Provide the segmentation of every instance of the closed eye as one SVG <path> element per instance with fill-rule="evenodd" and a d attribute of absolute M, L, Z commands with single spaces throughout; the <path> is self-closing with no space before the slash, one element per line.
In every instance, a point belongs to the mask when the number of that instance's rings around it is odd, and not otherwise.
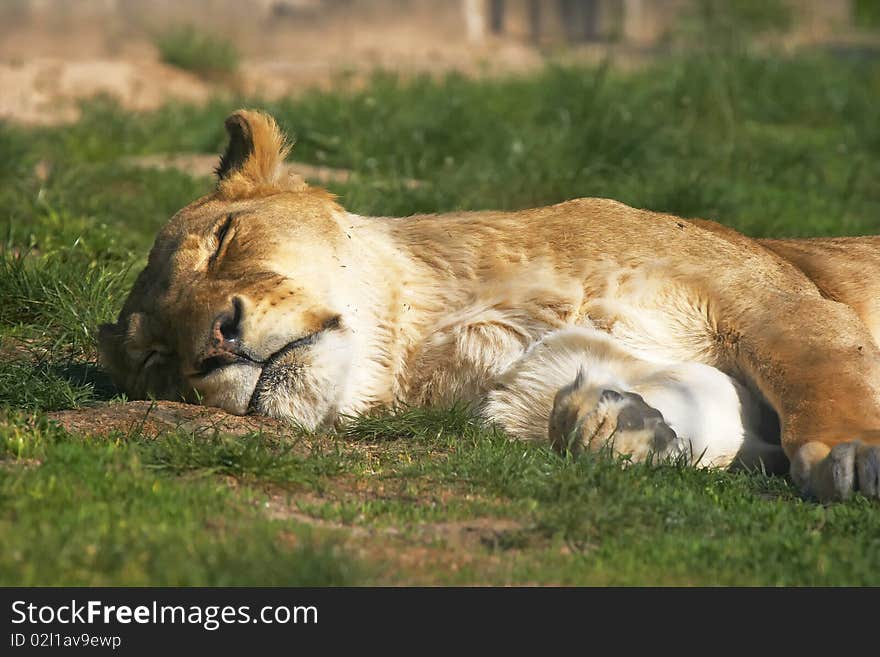
<path fill-rule="evenodd" d="M 209 267 L 213 266 L 217 260 L 218 260 L 224 249 L 231 230 L 233 220 L 235 215 L 231 214 L 228 214 L 225 219 L 217 228 L 214 236 L 216 245 L 215 249 L 208 262 Z"/>

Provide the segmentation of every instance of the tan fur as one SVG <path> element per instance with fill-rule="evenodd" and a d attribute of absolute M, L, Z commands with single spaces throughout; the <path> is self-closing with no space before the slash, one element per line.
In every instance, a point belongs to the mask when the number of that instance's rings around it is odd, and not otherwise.
<path fill-rule="evenodd" d="M 697 362 L 717 368 L 744 382 L 769 402 L 780 416 L 783 446 L 790 458 L 806 443 L 834 444 L 859 438 L 876 445 L 872 430 L 880 429 L 880 356 L 877 309 L 880 238 L 804 241 L 755 241 L 717 224 L 635 209 L 609 199 L 578 199 L 548 207 L 512 212 L 463 212 L 402 218 L 363 217 L 346 212 L 327 194 L 279 176 L 287 146 L 274 121 L 264 114 L 242 111 L 227 122 L 232 142 L 223 162 L 217 191 L 181 210 L 161 232 L 116 325 L 102 328 L 101 345 L 106 365 L 130 394 L 197 398 L 238 413 L 256 410 L 315 427 L 384 403 L 438 404 L 458 399 L 480 403 L 503 374 L 533 343 L 555 329 L 592 323 L 632 353 L 651 362 Z M 240 343 L 248 351 L 230 366 L 205 372 L 211 354 L 229 354 L 229 345 L 217 345 L 218 328 L 237 300 L 241 310 Z M 218 256 L 218 227 L 232 215 L 228 236 Z"/>
<path fill-rule="evenodd" d="M 880 297 L 877 293 L 880 279 L 880 237 L 861 237 L 820 238 L 793 240 L 757 240 L 760 244 L 791 262 L 809 276 L 826 298 L 843 303 L 853 308 L 868 328 L 876 343 L 880 344 Z"/>

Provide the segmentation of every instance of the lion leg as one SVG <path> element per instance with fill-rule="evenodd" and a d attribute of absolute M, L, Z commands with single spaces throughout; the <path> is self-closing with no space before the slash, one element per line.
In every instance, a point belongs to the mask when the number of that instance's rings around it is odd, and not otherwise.
<path fill-rule="evenodd" d="M 726 351 L 733 368 L 752 379 L 780 416 L 782 446 L 792 463 L 791 475 L 803 492 L 823 500 L 845 499 L 856 491 L 873 498 L 880 497 L 878 478 L 880 459 L 880 351 L 865 326 L 850 307 L 818 297 L 780 294 L 751 303 L 732 302 L 726 313 L 737 318 L 738 327 L 721 327 Z M 773 308 L 780 321 L 768 324 L 765 312 L 753 312 L 759 306 Z"/>

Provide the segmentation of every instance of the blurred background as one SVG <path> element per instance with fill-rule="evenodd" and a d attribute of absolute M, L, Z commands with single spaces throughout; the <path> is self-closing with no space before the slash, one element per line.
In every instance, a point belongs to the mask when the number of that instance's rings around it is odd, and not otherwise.
<path fill-rule="evenodd" d="M 633 66 L 707 40 L 725 42 L 748 35 L 753 46 L 792 49 L 818 45 L 877 51 L 880 2 L 875 0 L 505 0 L 69 0 L 1 0 L 0 13 L 0 116 L 25 122 L 44 123 L 73 120 L 77 115 L 76 100 L 107 93 L 131 109 L 153 109 L 169 97 L 198 102 L 225 88 L 240 94 L 277 97 L 315 86 L 328 86 L 341 74 L 356 76 L 378 67 L 403 73 L 461 71 L 471 74 L 532 71 L 551 58 L 590 62 L 611 56 L 620 65 Z"/>

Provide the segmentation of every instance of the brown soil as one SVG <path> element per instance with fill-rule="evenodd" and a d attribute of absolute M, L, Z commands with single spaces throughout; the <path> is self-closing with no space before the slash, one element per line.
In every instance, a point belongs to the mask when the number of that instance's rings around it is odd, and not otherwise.
<path fill-rule="evenodd" d="M 78 116 L 78 101 L 100 95 L 110 96 L 118 100 L 123 106 L 133 110 L 153 110 L 170 98 L 197 103 L 206 101 L 214 91 L 209 85 L 191 74 L 155 61 L 134 61 L 101 59 L 77 61 L 38 58 L 20 63 L 0 63 L 0 87 L 4 90 L 0 97 L 0 117 L 28 124 L 50 124 L 74 121 Z"/>
<path fill-rule="evenodd" d="M 172 431 L 179 430 L 210 434 L 217 432 L 236 435 L 260 432 L 281 436 L 291 434 L 291 429 L 279 421 L 260 416 L 237 416 L 229 414 L 221 409 L 166 401 L 135 401 L 126 403 L 106 403 L 81 409 L 60 411 L 48 413 L 48 417 L 62 426 L 68 431 L 93 435 L 106 435 L 116 432 L 128 432 L 137 431 L 142 435 L 153 437 Z"/>
<path fill-rule="evenodd" d="M 404 582 L 409 585 L 436 584 L 438 575 L 455 573 L 466 568 L 476 569 L 482 575 L 511 561 L 526 548 L 546 547 L 547 541 L 529 524 L 512 519 L 493 517 L 478 517 L 455 521 L 429 522 L 400 525 L 371 525 L 363 522 L 345 523 L 319 518 L 301 509 L 325 503 L 346 488 L 344 479 L 333 479 L 332 488 L 320 496 L 313 493 L 275 493 L 260 508 L 272 519 L 307 526 L 335 538 L 347 552 L 379 569 L 390 584 Z M 294 543 L 298 540 L 296 533 L 281 531 L 282 538 Z M 344 491 L 342 496 L 349 497 L 350 493 Z"/>
<path fill-rule="evenodd" d="M 127 158 L 123 162 L 130 165 L 146 168 L 169 169 L 178 169 L 196 177 L 203 177 L 212 176 L 218 163 L 218 154 L 196 154 L 164 154 Z M 348 170 L 291 162 L 286 164 L 288 173 L 316 182 L 324 183 L 333 182 L 346 182 L 352 173 Z"/>
<path fill-rule="evenodd" d="M 0 9 L 0 118 L 28 124 L 57 124 L 77 120 L 79 100 L 105 94 L 132 111 L 150 110 L 170 99 L 199 103 L 215 95 L 276 98 L 316 87 L 327 88 L 344 79 L 347 86 L 356 85 L 377 68 L 408 75 L 422 73 L 439 74 L 454 70 L 472 74 L 527 70 L 541 64 L 542 56 L 530 46 L 515 39 L 495 40 L 476 46 L 468 43 L 461 29 L 457 10 L 423 3 L 420 10 L 391 16 L 370 10 L 369 3 L 360 3 L 360 10 L 277 16 L 243 9 L 231 2 L 224 12 L 188 14 L 183 2 L 179 9 L 165 3 L 155 6 L 136 0 L 115 13 L 88 13 L 88 5 L 57 4 L 66 11 L 48 8 L 42 15 L 36 8 L 32 15 Z M 200 30 L 233 42 L 243 57 L 237 73 L 228 79 L 209 81 L 162 63 L 153 39 L 173 25 L 197 24 Z M 189 9 L 198 10 L 196 2 Z"/>
<path fill-rule="evenodd" d="M 213 175 L 219 159 L 218 154 L 189 153 L 191 154 L 162 154 L 125 158 L 122 163 L 145 168 L 170 169 L 176 169 L 196 177 L 208 177 Z M 321 166 L 298 162 L 287 162 L 285 166 L 288 174 L 302 178 L 309 182 L 318 184 L 343 183 L 351 179 L 353 174 L 350 170 Z M 409 179 L 403 182 L 409 188 L 416 188 L 426 184 L 421 181 Z"/>

